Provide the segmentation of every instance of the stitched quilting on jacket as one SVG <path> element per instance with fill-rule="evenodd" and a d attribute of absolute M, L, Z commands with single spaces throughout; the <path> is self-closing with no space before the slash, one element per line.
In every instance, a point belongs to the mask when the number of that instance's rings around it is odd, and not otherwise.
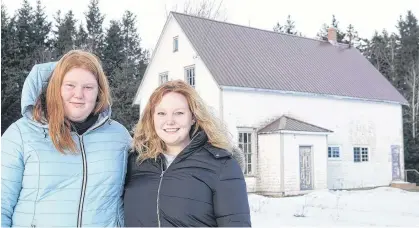
<path fill-rule="evenodd" d="M 110 119 L 111 113 L 110 108 L 100 113 L 97 121 L 91 128 L 81 135 L 71 131 L 72 137 L 80 151 L 76 154 L 62 154 L 54 147 L 48 132 L 48 126 L 33 120 L 32 111 L 37 98 L 46 84 L 56 64 L 55 62 L 35 65 L 25 81 L 22 93 L 21 107 L 23 117 L 11 125 L 2 136 L 1 143 L 2 182 L 1 199 L 2 212 L 1 217 L 2 227 L 59 227 L 68 226 L 75 227 L 82 226 L 111 227 L 124 226 L 122 197 L 126 171 L 127 157 L 127 152 L 130 146 L 131 138 L 126 128 L 117 122 Z"/>

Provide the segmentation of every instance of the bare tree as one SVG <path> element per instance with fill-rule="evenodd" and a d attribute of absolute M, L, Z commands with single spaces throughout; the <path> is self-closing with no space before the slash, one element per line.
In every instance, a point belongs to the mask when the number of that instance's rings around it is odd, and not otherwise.
<path fill-rule="evenodd" d="M 184 2 L 183 9 L 179 9 L 178 4 L 174 5 L 171 10 L 171 11 L 184 13 L 187 14 L 210 19 L 222 21 L 226 21 L 227 19 L 226 9 L 223 7 L 222 9 L 223 0 L 222 0 L 218 3 L 214 0 L 202 0 L 198 1 L 194 0 L 189 0 Z M 166 8 L 166 17 L 170 14 L 167 10 L 167 6 Z"/>
<path fill-rule="evenodd" d="M 417 61 L 412 61 L 409 65 L 408 72 L 408 76 L 406 80 L 406 85 L 408 86 L 409 90 L 411 93 L 410 107 L 409 108 L 410 110 L 409 115 L 411 123 L 412 131 L 412 138 L 416 139 L 417 134 L 416 136 L 418 126 L 417 126 L 419 110 L 419 100 L 418 96 L 419 90 L 419 62 Z"/>

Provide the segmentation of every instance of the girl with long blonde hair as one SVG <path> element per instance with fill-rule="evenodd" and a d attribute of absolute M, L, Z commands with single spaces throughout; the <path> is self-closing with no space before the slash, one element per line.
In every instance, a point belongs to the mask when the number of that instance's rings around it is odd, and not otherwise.
<path fill-rule="evenodd" d="M 136 127 L 133 142 L 135 150 L 129 158 L 124 199 L 125 225 L 138 227 L 147 226 L 161 227 L 224 226 L 251 227 L 249 208 L 245 182 L 239 161 L 243 159 L 235 159 L 244 155 L 234 153 L 228 132 L 223 124 L 209 112 L 207 107 L 193 87 L 180 80 L 167 82 L 156 89 L 151 96 Z"/>

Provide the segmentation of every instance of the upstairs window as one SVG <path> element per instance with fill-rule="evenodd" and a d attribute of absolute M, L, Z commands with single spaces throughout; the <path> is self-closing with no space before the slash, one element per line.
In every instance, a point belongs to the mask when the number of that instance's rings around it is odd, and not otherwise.
<path fill-rule="evenodd" d="M 178 36 L 177 36 L 173 38 L 173 52 L 177 52 L 178 50 Z"/>
<path fill-rule="evenodd" d="M 191 67 L 186 67 L 185 70 L 185 81 L 190 85 L 193 87 L 195 87 L 195 66 L 189 66 Z"/>
<path fill-rule="evenodd" d="M 163 72 L 165 73 L 160 73 L 159 76 L 159 84 L 161 85 L 168 81 L 168 72 Z"/>

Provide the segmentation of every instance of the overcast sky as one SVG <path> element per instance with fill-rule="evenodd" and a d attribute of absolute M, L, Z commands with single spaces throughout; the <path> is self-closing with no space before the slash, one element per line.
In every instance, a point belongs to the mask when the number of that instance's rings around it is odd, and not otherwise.
<path fill-rule="evenodd" d="M 221 9 L 225 10 L 228 22 L 264 29 L 271 30 L 277 21 L 284 23 L 289 13 L 295 22 L 297 30 L 309 37 L 314 37 L 324 23 L 331 23 L 332 14 L 336 15 L 341 28 L 345 28 L 348 24 L 352 23 L 360 36 L 370 38 L 376 30 L 386 29 L 391 32 L 396 31 L 396 24 L 400 16 L 405 15 L 408 10 L 412 10 L 416 17 L 419 17 L 419 0 L 355 0 L 349 1 L 311 0 L 214 0 L 222 3 Z M 120 19 L 125 10 L 130 10 L 137 15 L 138 30 L 142 39 L 142 46 L 150 49 L 154 48 L 166 20 L 166 13 L 176 5 L 181 9 L 185 0 L 100 0 L 99 5 L 101 12 L 105 14 L 105 26 L 112 19 Z M 41 0 L 52 22 L 52 16 L 56 11 L 60 10 L 64 13 L 71 9 L 79 20 L 85 21 L 83 13 L 87 11 L 89 0 Z M 8 10 L 9 14 L 13 14 L 20 6 L 23 1 L 15 0 L 1 0 Z M 29 0 L 32 6 L 36 6 L 36 0 Z M 197 3 L 201 0 L 187 0 Z"/>

